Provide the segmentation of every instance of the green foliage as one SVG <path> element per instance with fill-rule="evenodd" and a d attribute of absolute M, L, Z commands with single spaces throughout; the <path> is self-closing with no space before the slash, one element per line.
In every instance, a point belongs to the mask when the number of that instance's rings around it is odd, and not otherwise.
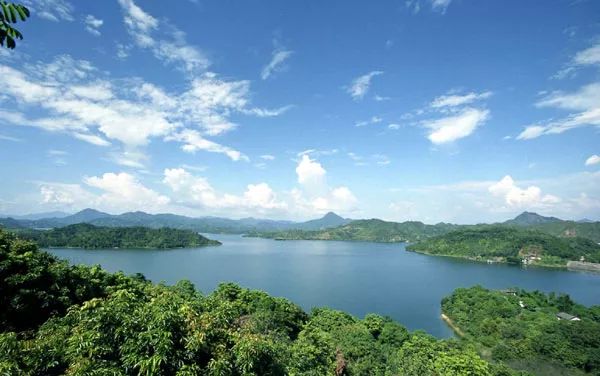
<path fill-rule="evenodd" d="M 12 26 L 20 20 L 25 21 L 30 15 L 29 9 L 20 4 L 11 3 L 1 0 L 0 3 L 0 46 L 5 46 L 10 49 L 14 49 L 16 46 L 16 39 L 22 40 L 23 36 L 19 30 Z"/>
<path fill-rule="evenodd" d="M 342 312 L 324 308 L 316 309 L 309 315 L 286 299 L 272 297 L 263 292 L 245 289 L 230 283 L 222 284 L 211 294 L 203 297 L 189 281 L 181 281 L 174 286 L 154 285 L 142 278 L 106 273 L 97 267 L 71 266 L 37 249 L 35 245 L 0 230 L 0 337 L 0 374 L 5 375 L 217 375 L 437 375 L 491 375 L 492 366 L 477 356 L 473 350 L 456 341 L 441 341 L 418 333 L 412 335 L 401 325 L 386 317 L 371 314 L 361 320 Z"/>
<path fill-rule="evenodd" d="M 555 363 L 556 374 L 578 374 L 577 370 L 594 374 L 600 374 L 599 352 L 600 346 L 600 322 L 597 316 L 598 307 L 587 308 L 572 301 L 568 295 L 544 294 L 536 291 L 532 292 L 517 290 L 515 295 L 485 289 L 481 287 L 455 290 L 453 294 L 442 301 L 442 310 L 466 335 L 466 341 L 474 343 L 485 352 L 491 352 L 492 360 L 510 362 L 528 360 L 525 367 L 533 372 L 537 369 L 546 369 L 541 374 L 555 372 L 539 366 L 542 364 L 546 367 Z M 557 312 L 567 312 L 580 317 L 582 321 L 571 321 L 557 320 L 556 316 Z M 524 309 L 518 302 L 524 303 Z"/>
<path fill-rule="evenodd" d="M 600 262 L 600 246 L 591 240 L 582 238 L 561 238 L 537 231 L 528 229 L 507 227 L 502 225 L 486 225 L 473 228 L 461 229 L 411 245 L 407 249 L 413 251 L 436 255 L 455 256 L 478 260 L 495 259 L 500 261 L 512 263 L 519 263 L 522 258 L 528 255 L 538 255 L 542 260 L 535 260 L 534 264 L 550 266 L 565 266 L 568 260 L 578 260 L 583 257 L 590 262 Z"/>
<path fill-rule="evenodd" d="M 273 232 L 250 232 L 248 236 L 271 238 L 281 240 L 337 240 L 356 241 L 389 242 L 412 242 L 447 233 L 459 227 L 458 225 L 454 225 L 442 223 L 434 225 L 426 225 L 421 222 L 411 221 L 401 223 L 393 222 L 388 222 L 377 219 L 371 219 L 367 220 L 355 220 L 345 225 L 329 229 L 314 231 L 293 230 Z"/>
<path fill-rule="evenodd" d="M 192 231 L 167 228 L 154 229 L 143 227 L 99 227 L 88 224 L 82 223 L 45 231 L 33 230 L 19 230 L 20 235 L 35 241 L 42 247 L 66 247 L 96 249 L 105 248 L 156 248 L 160 249 L 194 247 L 221 244 L 217 241 L 211 240 Z"/>

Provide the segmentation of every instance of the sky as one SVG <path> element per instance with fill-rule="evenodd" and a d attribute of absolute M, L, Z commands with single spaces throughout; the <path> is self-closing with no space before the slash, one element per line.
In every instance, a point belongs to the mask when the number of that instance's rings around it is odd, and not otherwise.
<path fill-rule="evenodd" d="M 13 215 L 61 210 L 69 213 L 89 207 L 115 214 L 137 210 L 153 213 L 169 212 L 197 217 L 209 215 L 301 220 L 319 217 L 330 210 L 349 218 L 379 218 L 396 221 L 472 223 L 502 221 L 526 210 L 568 219 L 600 219 L 600 2 L 591 0 L 522 1 L 430 0 L 384 1 L 231 1 L 175 0 L 167 3 L 148 0 L 21 0 L 32 10 L 32 18 L 17 25 L 25 37 L 14 50 L 0 49 L 0 213 Z"/>

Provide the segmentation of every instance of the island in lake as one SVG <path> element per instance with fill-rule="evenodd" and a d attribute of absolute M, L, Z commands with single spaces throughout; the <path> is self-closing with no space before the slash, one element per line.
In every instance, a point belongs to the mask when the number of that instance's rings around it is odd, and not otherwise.
<path fill-rule="evenodd" d="M 21 237 L 35 241 L 42 247 L 84 248 L 89 249 L 124 248 L 137 248 L 162 249 L 185 248 L 220 245 L 218 241 L 209 239 L 193 231 L 169 228 L 125 227 L 102 227 L 84 223 L 80 223 L 48 230 L 19 230 L 18 232 Z"/>

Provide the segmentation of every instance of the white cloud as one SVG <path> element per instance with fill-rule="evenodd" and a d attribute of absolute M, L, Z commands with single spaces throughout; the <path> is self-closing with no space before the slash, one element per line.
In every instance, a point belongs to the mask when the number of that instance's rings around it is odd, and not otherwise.
<path fill-rule="evenodd" d="M 86 207 L 91 207 L 110 212 L 120 212 L 136 210 L 142 210 L 153 213 L 162 212 L 180 213 L 190 215 L 221 215 L 238 217 L 249 216 L 288 218 L 308 218 L 332 210 L 343 213 L 351 213 L 357 210 L 358 200 L 347 186 L 328 187 L 326 180 L 326 172 L 319 162 L 306 157 L 299 161 L 297 170 L 299 187 L 279 193 L 275 192 L 266 182 L 247 184 L 243 192 L 236 194 L 221 192 L 214 188 L 205 177 L 194 175 L 188 171 L 188 167 L 169 168 L 165 169 L 161 180 L 163 187 L 170 190 L 170 194 L 166 195 L 145 185 L 133 175 L 125 172 L 105 174 L 83 178 L 83 185 L 45 182 L 38 183 L 43 204 L 56 210 L 79 210 Z"/>
<path fill-rule="evenodd" d="M 356 210 L 358 203 L 357 199 L 348 187 L 342 186 L 332 188 L 327 184 L 326 177 L 326 171 L 319 162 L 310 158 L 307 154 L 303 154 L 296 168 L 297 179 L 301 186 L 301 190 L 296 188 L 291 191 L 293 202 L 293 208 L 301 213 L 317 213 L 321 214 L 330 211 L 346 212 L 351 212 Z"/>
<path fill-rule="evenodd" d="M 375 154 L 372 156 L 375 161 L 376 164 L 382 166 L 389 165 L 391 162 L 390 158 L 388 156 L 381 154 Z"/>
<path fill-rule="evenodd" d="M 87 189 L 78 184 L 49 183 L 45 182 L 40 183 L 40 192 L 43 204 L 47 204 L 60 209 L 77 210 L 90 207 L 109 212 L 120 212 L 143 209 L 148 212 L 163 212 L 171 209 L 169 205 L 171 200 L 153 190 L 146 187 L 134 176 L 126 173 L 106 173 L 102 175 L 83 178 Z M 90 188 L 99 192 L 91 192 Z"/>
<path fill-rule="evenodd" d="M 179 68 L 190 74 L 205 70 L 210 64 L 210 62 L 201 51 L 197 48 L 188 44 L 184 33 L 169 25 L 163 25 L 155 18 L 143 10 L 132 0 L 118 0 L 124 15 L 124 22 L 129 33 L 138 47 L 150 49 L 156 58 L 168 64 L 173 64 Z M 170 39 L 164 39 L 159 36 L 168 36 Z"/>
<path fill-rule="evenodd" d="M 586 166 L 590 166 L 598 164 L 600 164 L 600 156 L 596 155 L 593 155 L 586 159 L 585 164 Z"/>
<path fill-rule="evenodd" d="M 381 123 L 384 120 L 380 117 L 376 116 L 372 116 L 369 120 L 364 121 L 360 121 L 356 123 L 355 124 L 356 127 L 360 127 L 373 124 Z"/>
<path fill-rule="evenodd" d="M 437 12 L 445 13 L 445 12 L 447 8 L 450 4 L 452 0 L 430 0 L 431 2 L 431 6 L 434 11 L 439 11 Z"/>
<path fill-rule="evenodd" d="M 449 5 L 451 4 L 452 0 L 405 0 L 405 6 L 415 14 L 420 13 L 422 3 L 430 4 L 429 5 L 433 11 L 438 12 L 444 15 Z"/>
<path fill-rule="evenodd" d="M 62 208 L 72 208 L 70 207 L 81 208 L 77 205 L 87 202 L 91 204 L 95 198 L 93 194 L 85 190 L 78 184 L 46 183 L 42 183 L 40 186 L 41 202 L 45 204 L 57 205 Z"/>
<path fill-rule="evenodd" d="M 1 134 L 0 135 L 0 140 L 3 140 L 15 142 L 21 142 L 22 140 L 18 138 Z M 1 115 L 1 111 L 0 113 Z"/>
<path fill-rule="evenodd" d="M 137 208 L 145 206 L 152 207 L 159 209 L 170 203 L 170 199 L 143 185 L 132 175 L 125 173 L 106 173 L 101 176 L 94 176 L 85 178 L 84 181 L 88 186 L 98 189 L 102 192 L 96 200 L 99 204 L 98 206 L 110 206 L 119 207 L 123 206 Z"/>
<path fill-rule="evenodd" d="M 108 146 L 112 144 L 103 138 L 93 134 L 77 133 L 77 132 L 72 135 L 76 138 L 94 145 L 101 146 Z"/>
<path fill-rule="evenodd" d="M 572 93 L 554 92 L 546 96 L 536 103 L 536 107 L 548 107 L 572 111 L 574 112 L 563 118 L 551 121 L 543 125 L 535 125 L 526 127 L 517 138 L 523 140 L 536 138 L 543 135 L 554 134 L 559 134 L 572 129 L 581 127 L 590 126 L 600 127 L 600 83 L 596 82 L 582 87 L 577 91 Z"/>
<path fill-rule="evenodd" d="M 521 188 L 517 186 L 511 176 L 507 175 L 502 179 L 488 188 L 490 193 L 492 193 L 494 196 L 503 197 L 505 202 L 509 207 L 532 208 L 556 204 L 560 202 L 560 198 L 547 194 L 543 196 L 539 187 L 533 185 L 526 188 Z"/>
<path fill-rule="evenodd" d="M 31 10 L 33 14 L 45 19 L 56 22 L 63 21 L 73 21 L 74 19 L 73 15 L 74 9 L 71 3 L 65 0 L 25 0 L 24 4 Z"/>
<path fill-rule="evenodd" d="M 50 63 L 26 65 L 21 71 L 0 63 L 0 72 L 5 78 L 3 89 L 6 100 L 0 103 L 1 122 L 11 125 L 23 125 L 32 126 L 55 132 L 63 132 L 89 143 L 101 146 L 111 145 L 110 139 L 120 142 L 126 150 L 137 150 L 156 138 L 184 142 L 184 151 L 193 152 L 199 150 L 222 153 L 234 160 L 248 159 L 240 152 L 205 138 L 233 130 L 237 125 L 229 119 L 236 113 L 257 117 L 276 116 L 286 111 L 290 106 L 273 109 L 251 107 L 249 82 L 244 80 L 234 81 L 220 79 L 215 73 L 205 73 L 190 82 L 183 92 L 169 93 L 157 86 L 139 79 L 110 79 L 100 73 L 87 61 L 73 59 L 69 56 L 60 56 Z M 3 107 L 20 109 L 44 114 L 42 118 L 28 119 L 23 113 L 3 109 Z M 140 165 L 139 161 L 132 163 L 128 158 L 127 166 Z M 122 164 L 123 158 L 110 158 Z"/>
<path fill-rule="evenodd" d="M 527 126 L 517 137 L 517 139 L 522 140 L 524 140 L 536 138 L 540 136 L 545 132 L 546 128 L 542 126 L 534 125 L 530 126 Z"/>
<path fill-rule="evenodd" d="M 425 121 L 421 124 L 429 129 L 428 138 L 433 144 L 440 144 L 449 143 L 468 136 L 474 132 L 476 128 L 485 123 L 489 116 L 489 111 L 472 108 L 466 108 L 456 115 L 438 119 Z"/>
<path fill-rule="evenodd" d="M 568 63 L 551 78 L 562 79 L 569 77 L 574 76 L 578 69 L 587 66 L 600 66 L 600 42 L 596 42 L 596 44 L 588 48 L 578 52 L 574 56 L 569 63 Z"/>
<path fill-rule="evenodd" d="M 573 60 L 575 64 L 580 65 L 600 65 L 600 43 L 598 43 L 591 47 L 577 53 Z"/>
<path fill-rule="evenodd" d="M 273 73 L 283 71 L 285 68 L 284 62 L 293 54 L 293 51 L 288 50 L 280 48 L 273 51 L 271 61 L 262 69 L 261 74 L 261 78 L 264 80 L 268 79 Z"/>
<path fill-rule="evenodd" d="M 111 160 L 120 165 L 133 168 L 137 168 L 140 169 L 145 167 L 144 162 L 149 159 L 147 155 L 139 151 L 135 150 L 126 150 L 122 152 L 111 153 Z"/>
<path fill-rule="evenodd" d="M 385 72 L 379 71 L 372 71 L 368 73 L 353 80 L 351 86 L 347 88 L 347 92 L 351 95 L 354 100 L 359 100 L 363 98 L 368 91 L 370 87 L 372 78 L 379 75 L 381 75 Z"/>
<path fill-rule="evenodd" d="M 264 154 L 266 155 L 262 155 L 259 157 L 265 160 L 271 161 L 275 159 L 275 156 L 268 154 Z"/>
<path fill-rule="evenodd" d="M 497 180 L 467 181 L 437 185 L 411 187 L 409 182 L 389 191 L 396 196 L 396 201 L 392 195 L 391 201 L 404 203 L 393 208 L 399 210 L 408 209 L 409 215 L 390 209 L 390 220 L 421 220 L 427 223 L 436 223 L 441 221 L 455 223 L 469 223 L 503 221 L 514 217 L 524 210 L 530 210 L 546 216 L 555 216 L 565 219 L 597 218 L 600 207 L 600 172 L 582 172 L 578 173 L 555 176 L 539 179 L 515 181 L 510 177 Z M 490 191 L 490 187 L 494 187 L 494 194 Z"/>
<path fill-rule="evenodd" d="M 385 101 L 391 100 L 391 97 L 376 95 L 374 95 L 373 99 L 376 101 L 380 102 Z"/>
<path fill-rule="evenodd" d="M 224 154 L 234 161 L 244 160 L 249 161 L 248 157 L 236 150 L 231 148 L 206 139 L 197 130 L 186 129 L 180 132 L 166 137 L 167 142 L 172 140 L 182 142 L 182 150 L 189 153 L 194 153 L 200 150 L 204 151 Z"/>
<path fill-rule="evenodd" d="M 473 102 L 481 100 L 486 99 L 492 96 L 492 92 L 486 91 L 487 92 L 477 93 L 473 92 L 462 95 L 454 94 L 450 95 L 446 95 L 440 96 L 434 99 L 430 105 L 432 108 L 453 107 L 469 104 Z"/>
<path fill-rule="evenodd" d="M 217 192 L 204 177 L 200 177 L 194 176 L 182 168 L 176 168 L 172 169 L 165 169 L 163 183 L 167 185 L 175 194 L 180 203 L 194 207 L 214 209 L 233 209 L 240 210 L 244 213 L 264 214 L 273 211 L 278 211 L 285 210 L 288 205 L 284 202 L 280 201 L 274 191 L 266 183 L 250 184 L 246 187 L 246 191 L 240 196 L 224 193 Z"/>
<path fill-rule="evenodd" d="M 98 19 L 92 15 L 87 15 L 84 20 L 85 26 L 86 31 L 95 36 L 100 36 L 101 34 L 99 30 L 99 28 L 103 25 L 104 21 L 100 19 Z"/>
<path fill-rule="evenodd" d="M 397 130 L 401 128 L 401 125 L 396 123 L 392 123 L 388 124 L 388 129 L 395 130 Z"/>
<path fill-rule="evenodd" d="M 298 182 L 303 185 L 308 186 L 319 186 L 323 184 L 325 179 L 326 171 L 318 161 L 311 159 L 307 154 L 303 154 L 296 168 L 296 171 Z"/>

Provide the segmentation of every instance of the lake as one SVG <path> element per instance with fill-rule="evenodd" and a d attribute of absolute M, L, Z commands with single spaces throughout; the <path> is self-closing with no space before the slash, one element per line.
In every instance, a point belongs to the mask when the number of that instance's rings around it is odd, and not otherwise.
<path fill-rule="evenodd" d="M 600 275 L 549 269 L 478 263 L 452 258 L 428 256 L 405 251 L 405 245 L 400 243 L 393 244 L 329 241 L 277 241 L 268 239 L 246 238 L 236 235 L 207 234 L 208 237 L 222 242 L 223 246 L 192 249 L 160 250 L 103 250 L 51 249 L 50 252 L 73 263 L 98 264 L 110 271 L 123 271 L 128 274 L 141 273 L 154 282 L 164 281 L 170 285 L 183 278 L 192 281 L 198 289 L 205 293 L 212 291 L 222 281 L 232 281 L 246 287 L 264 290 L 272 295 L 286 297 L 309 311 L 314 306 L 326 306 L 346 311 L 360 317 L 371 312 L 390 316 L 412 330 L 421 329 L 438 337 L 452 337 L 452 332 L 440 318 L 440 301 L 458 287 L 466 287 L 478 284 L 495 289 L 511 287 L 568 293 L 575 300 L 586 305 L 600 304 Z"/>

